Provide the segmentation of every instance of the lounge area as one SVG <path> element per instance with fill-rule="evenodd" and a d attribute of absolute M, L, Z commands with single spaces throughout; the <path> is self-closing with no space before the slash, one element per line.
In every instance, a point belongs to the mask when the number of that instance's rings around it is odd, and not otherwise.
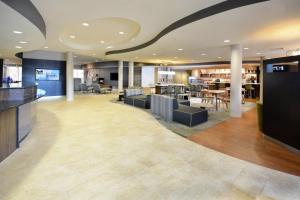
<path fill-rule="evenodd" d="M 158 0 L 146 1 L 64 0 L 0 0 L 0 200 L 145 200 L 300 200 L 300 92 L 300 0 L 222 0 L 206 1 L 192 0 L 186 1 Z"/>

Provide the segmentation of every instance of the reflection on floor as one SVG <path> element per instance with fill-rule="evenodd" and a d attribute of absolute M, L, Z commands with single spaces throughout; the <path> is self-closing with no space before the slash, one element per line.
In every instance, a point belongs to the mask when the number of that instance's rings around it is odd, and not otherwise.
<path fill-rule="evenodd" d="M 75 102 L 68 102 L 60 100 L 38 103 L 38 121 L 33 131 L 25 140 L 18 151 L 0 164 L 0 199 L 7 200 L 41 200 L 126 199 L 189 199 L 199 199 L 262 200 L 272 199 L 289 200 L 299 199 L 300 193 L 300 178 L 295 176 L 275 171 L 240 160 L 215 151 L 194 143 L 166 129 L 150 114 L 140 109 L 111 102 L 112 98 L 118 98 L 113 95 L 84 96 L 76 96 Z"/>
<path fill-rule="evenodd" d="M 189 139 L 197 143 L 216 150 L 232 156 L 277 170 L 300 176 L 300 155 L 292 152 L 281 146 L 263 137 L 262 133 L 258 129 L 256 108 L 250 111 L 244 113 L 242 119 L 230 119 L 204 131 L 199 134 L 190 136 Z"/>

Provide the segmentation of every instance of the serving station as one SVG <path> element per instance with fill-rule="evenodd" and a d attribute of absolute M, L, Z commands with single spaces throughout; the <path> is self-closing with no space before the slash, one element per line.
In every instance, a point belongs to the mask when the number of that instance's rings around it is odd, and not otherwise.
<path fill-rule="evenodd" d="M 36 117 L 36 103 L 38 99 L 45 95 L 45 91 L 39 89 L 35 86 L 29 85 L 25 86 L 21 84 L 12 84 L 6 85 L 5 83 L 0 89 L 0 162 L 6 158 L 18 148 L 20 144 L 31 131 L 34 125 Z"/>

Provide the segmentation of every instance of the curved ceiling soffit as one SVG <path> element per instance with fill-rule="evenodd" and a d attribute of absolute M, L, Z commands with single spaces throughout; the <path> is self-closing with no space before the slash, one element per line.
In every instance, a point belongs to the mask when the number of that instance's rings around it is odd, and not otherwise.
<path fill-rule="evenodd" d="M 32 3 L 30 0 L 0 0 L 1 1 L 19 13 L 27 19 L 39 29 L 45 38 L 46 38 L 46 25 L 43 18 L 37 9 Z"/>
<path fill-rule="evenodd" d="M 157 35 L 152 39 L 149 41 L 139 45 L 132 47 L 124 49 L 118 50 L 109 51 L 104 54 L 106 55 L 110 55 L 117 54 L 126 53 L 142 49 L 147 47 L 155 43 L 156 42 L 165 35 L 181 27 L 196 21 L 227 11 L 246 6 L 254 4 L 269 1 L 271 0 L 228 0 L 217 4 L 198 11 L 173 23 L 164 29 Z"/>

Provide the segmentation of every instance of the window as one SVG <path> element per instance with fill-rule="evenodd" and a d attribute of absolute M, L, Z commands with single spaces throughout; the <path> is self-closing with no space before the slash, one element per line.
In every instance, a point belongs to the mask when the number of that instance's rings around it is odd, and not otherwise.
<path fill-rule="evenodd" d="M 9 76 L 10 77 L 11 77 L 14 82 L 21 82 L 22 80 L 22 67 L 16 66 L 6 66 L 6 71 L 5 76 L 6 76 L 5 78 Z"/>
<path fill-rule="evenodd" d="M 74 78 L 80 78 L 82 83 L 83 81 L 84 83 L 84 70 L 80 69 L 74 69 L 73 74 Z"/>

